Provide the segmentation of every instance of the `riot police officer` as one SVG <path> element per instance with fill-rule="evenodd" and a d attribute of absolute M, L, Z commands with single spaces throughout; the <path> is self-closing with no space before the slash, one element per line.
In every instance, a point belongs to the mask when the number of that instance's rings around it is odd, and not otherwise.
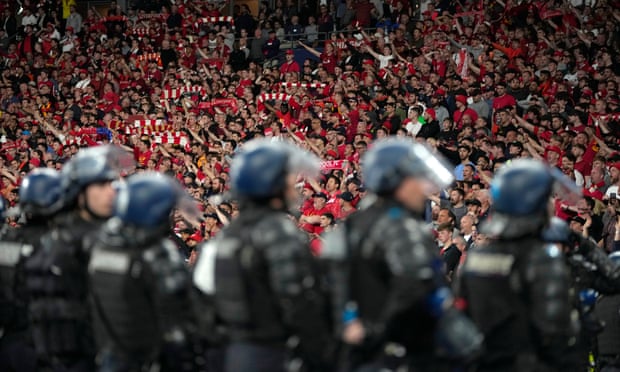
<path fill-rule="evenodd" d="M 565 351 L 569 343 L 573 342 L 576 329 L 576 315 L 571 306 L 569 275 L 562 252 L 557 245 L 543 242 L 542 230 L 549 222 L 552 209 L 550 198 L 559 185 L 564 189 L 563 197 L 580 194 L 574 183 L 559 172 L 538 161 L 524 159 L 514 161 L 500 170 L 491 184 L 493 209 L 489 219 L 480 229 L 492 239 L 487 245 L 469 253 L 460 280 L 460 293 L 467 304 L 467 311 L 485 336 L 485 352 L 478 362 L 477 371 L 514 371 L 555 370 L 562 365 Z"/>
<path fill-rule="evenodd" d="M 620 294 L 614 294 L 612 295 L 604 295 L 599 298 L 595 308 L 595 312 L 598 317 L 605 325 L 601 333 L 597 334 L 597 361 L 601 372 L 612 372 L 620 370 L 620 339 L 618 336 L 620 333 Z M 609 255 L 610 260 L 614 263 L 615 267 L 620 268 L 620 252 L 616 251 Z"/>
<path fill-rule="evenodd" d="M 375 143 L 362 159 L 362 174 L 365 186 L 374 194 L 375 200 L 363 210 L 353 214 L 326 239 L 323 258 L 329 261 L 331 286 L 333 290 L 333 317 L 340 326 L 339 333 L 346 344 L 350 345 L 347 370 L 362 371 L 393 370 L 410 367 L 417 371 L 436 371 L 449 366 L 443 357 L 465 358 L 475 352 L 482 342 L 480 334 L 469 320 L 455 308 L 453 296 L 445 281 L 441 261 L 430 233 L 421 217 L 424 213 L 426 198 L 435 190 L 448 186 L 453 180 L 452 172 L 423 145 L 400 139 L 392 138 Z"/>
<path fill-rule="evenodd" d="M 273 142 L 259 139 L 247 143 L 233 159 L 231 166 L 231 192 L 239 202 L 240 214 L 213 239 L 203 246 L 194 273 L 194 283 L 207 296 L 212 298 L 226 344 L 224 367 L 225 372 L 250 371 L 284 372 L 286 363 L 308 370 L 329 371 L 331 366 L 327 361 L 331 347 L 325 299 L 309 248 L 307 238 L 298 228 L 288 213 L 299 201 L 299 193 L 295 186 L 298 175 L 317 176 L 319 169 L 318 158 L 286 142 Z"/>
<path fill-rule="evenodd" d="M 548 227 L 543 231 L 543 239 L 547 242 L 556 243 L 560 244 L 567 259 L 567 263 L 577 292 L 583 289 L 593 289 L 602 294 L 615 294 L 620 293 L 620 266 L 616 265 L 612 259 L 613 256 L 609 257 L 606 254 L 593 240 L 571 230 L 568 224 L 558 217 L 553 217 L 550 222 Z"/>
<path fill-rule="evenodd" d="M 142 173 L 128 177 L 118 190 L 112 218 L 105 223 L 92 248 L 89 270 L 96 325 L 97 340 L 100 347 L 100 371 L 142 371 L 157 365 L 161 370 L 178 371 L 201 371 L 204 355 L 196 354 L 196 346 L 200 346 L 196 337 L 194 307 L 190 298 L 192 286 L 191 277 L 182 258 L 174 245 L 167 237 L 171 229 L 172 214 L 175 209 L 179 210 L 185 218 L 197 221 L 198 211 L 197 205 L 176 180 L 157 173 Z"/>
<path fill-rule="evenodd" d="M 48 230 L 50 218 L 59 210 L 62 204 L 61 181 L 60 175 L 57 171 L 46 168 L 38 168 L 27 175 L 21 183 L 19 191 L 20 199 L 18 211 L 25 217 L 25 222 L 20 228 L 7 230 L 3 235 L 0 245 L 0 265 L 2 292 L 2 303 L 0 307 L 2 311 L 2 336 L 0 340 L 0 370 L 7 371 L 36 371 L 36 354 L 31 344 L 28 329 L 27 296 L 24 280 L 24 264 L 40 245 L 40 238 Z"/>
<path fill-rule="evenodd" d="M 63 209 L 54 219 L 54 227 L 41 237 L 41 245 L 27 261 L 25 267 L 32 335 L 41 370 L 65 371 L 93 371 L 95 351 L 87 299 L 88 290 L 87 273 L 89 254 L 85 241 L 88 235 L 94 233 L 103 221 L 111 215 L 115 193 L 112 184 L 133 160 L 130 155 L 113 146 L 101 146 L 80 150 L 61 170 L 62 184 Z"/>
<path fill-rule="evenodd" d="M 565 355 L 564 362 L 566 366 L 562 368 L 567 371 L 573 370 L 580 371 L 586 370 L 589 364 L 597 364 L 595 358 L 589 358 L 589 352 L 596 354 L 596 335 L 605 329 L 603 323 L 596 315 L 595 307 L 597 293 L 608 295 L 617 295 L 620 291 L 620 267 L 613 262 L 594 241 L 571 230 L 566 222 L 557 217 L 553 217 L 548 226 L 543 232 L 543 239 L 547 242 L 560 244 L 563 250 L 570 276 L 574 308 L 578 311 L 581 328 L 575 343 L 569 347 Z"/>

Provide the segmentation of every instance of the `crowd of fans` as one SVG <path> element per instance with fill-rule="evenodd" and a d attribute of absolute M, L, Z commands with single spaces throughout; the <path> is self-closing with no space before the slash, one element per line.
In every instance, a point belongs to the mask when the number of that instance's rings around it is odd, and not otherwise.
<path fill-rule="evenodd" d="M 173 173 L 203 205 L 206 221 L 201 227 L 177 225 L 177 232 L 189 248 L 216 233 L 236 213 L 237 203 L 212 197 L 227 191 L 229 157 L 248 139 L 264 136 L 293 141 L 323 158 L 323 180 L 299 183 L 305 197 L 298 223 L 314 240 L 313 249 L 320 250 L 321 234 L 355 210 L 366 193 L 358 161 L 373 140 L 393 134 L 425 142 L 454 163 L 457 181 L 453 188 L 431 198 L 426 217 L 437 233 L 438 244 L 450 270 L 454 269 L 468 246 L 483 238 L 475 228 L 487 216 L 490 205 L 488 184 L 496 168 L 516 157 L 540 157 L 570 176 L 584 191 L 584 199 L 572 206 L 556 201 L 556 214 L 570 221 L 572 227 L 613 249 L 620 180 L 620 117 L 618 88 L 620 73 L 620 1 L 463 1 L 432 0 L 415 7 L 408 1 L 350 0 L 339 2 L 285 1 L 261 2 L 256 15 L 245 5 L 192 1 L 138 1 L 125 10 L 113 2 L 103 14 L 91 7 L 81 13 L 73 0 L 22 0 L 1 2 L 0 52 L 1 192 L 10 205 L 15 204 L 21 178 L 35 167 L 59 167 L 81 147 L 113 142 L 133 152 L 140 168 Z"/>

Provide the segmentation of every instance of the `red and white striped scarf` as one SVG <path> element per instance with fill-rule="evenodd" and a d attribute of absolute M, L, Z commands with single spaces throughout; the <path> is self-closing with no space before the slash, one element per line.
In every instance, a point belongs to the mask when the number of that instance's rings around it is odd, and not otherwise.
<path fill-rule="evenodd" d="M 323 88 L 327 85 L 323 83 L 297 83 L 285 82 L 281 82 L 280 85 L 286 88 L 290 88 L 299 87 L 307 89 Z"/>
<path fill-rule="evenodd" d="M 456 70 L 457 74 L 462 78 L 466 78 L 468 75 L 468 70 L 469 56 L 467 51 L 465 48 L 461 48 L 458 53 L 457 56 L 456 61 L 457 65 Z"/>
<path fill-rule="evenodd" d="M 204 24 L 225 22 L 230 24 L 233 29 L 234 29 L 234 18 L 231 16 L 222 16 L 216 17 L 212 16 L 210 17 L 206 17 L 198 18 L 196 21 L 195 25 L 198 26 Z"/>
<path fill-rule="evenodd" d="M 176 99 L 180 97 L 184 93 L 204 93 L 204 89 L 200 86 L 186 86 L 186 87 L 171 89 L 163 89 L 162 91 L 161 98 L 166 99 Z"/>

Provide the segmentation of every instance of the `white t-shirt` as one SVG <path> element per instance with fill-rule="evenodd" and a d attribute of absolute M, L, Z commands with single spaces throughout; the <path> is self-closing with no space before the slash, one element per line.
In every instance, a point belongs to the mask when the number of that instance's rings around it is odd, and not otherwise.
<path fill-rule="evenodd" d="M 605 200 L 609 199 L 611 194 L 614 193 L 616 194 L 616 197 L 618 197 L 618 193 L 619 187 L 616 185 L 611 185 L 613 186 L 609 186 L 605 193 L 604 198 Z"/>
<path fill-rule="evenodd" d="M 376 58 L 380 61 L 379 68 L 380 69 L 387 67 L 390 60 L 394 59 L 394 56 L 391 55 L 387 56 L 381 54 Z"/>
<path fill-rule="evenodd" d="M 585 183 L 585 180 L 580 171 L 574 170 L 575 180 L 576 185 L 580 187 L 584 187 Z"/>

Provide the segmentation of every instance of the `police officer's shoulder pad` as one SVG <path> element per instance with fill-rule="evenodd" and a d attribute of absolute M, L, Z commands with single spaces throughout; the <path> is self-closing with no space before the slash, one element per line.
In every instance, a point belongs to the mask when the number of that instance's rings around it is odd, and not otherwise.
<path fill-rule="evenodd" d="M 320 256 L 322 259 L 341 260 L 345 258 L 347 250 L 346 233 L 345 226 L 341 225 L 333 230 L 326 233 L 325 235 L 323 247 Z"/>
<path fill-rule="evenodd" d="M 261 219 L 258 223 L 255 230 L 253 230 L 252 241 L 258 244 L 265 244 L 278 243 L 278 240 L 287 237 L 298 236 L 301 234 L 296 224 L 284 214 L 273 214 Z"/>

